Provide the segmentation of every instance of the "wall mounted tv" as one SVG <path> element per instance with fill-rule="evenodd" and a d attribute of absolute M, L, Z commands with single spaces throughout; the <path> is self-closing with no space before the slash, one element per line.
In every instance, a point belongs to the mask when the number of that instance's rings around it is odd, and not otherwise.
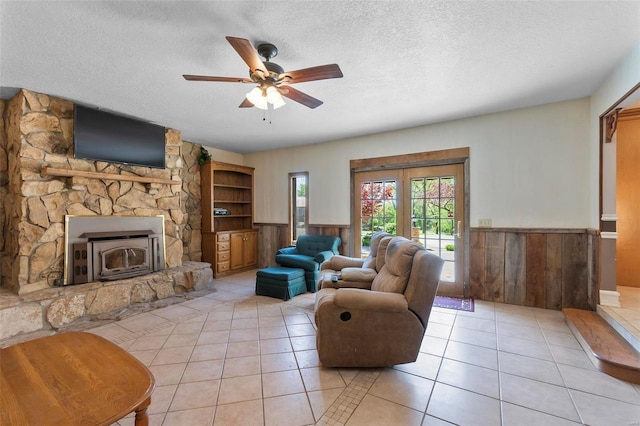
<path fill-rule="evenodd" d="M 135 165 L 148 167 L 165 168 L 165 128 L 160 126 L 75 104 L 74 111 L 74 157 L 78 158 Z"/>

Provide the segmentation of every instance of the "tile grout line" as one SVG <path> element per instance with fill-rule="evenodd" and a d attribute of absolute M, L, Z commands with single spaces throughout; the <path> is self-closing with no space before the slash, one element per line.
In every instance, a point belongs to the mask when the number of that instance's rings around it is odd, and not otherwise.
<path fill-rule="evenodd" d="M 362 401 L 377 378 L 381 374 L 382 369 L 378 368 L 359 372 L 324 413 L 316 425 L 344 425 Z"/>

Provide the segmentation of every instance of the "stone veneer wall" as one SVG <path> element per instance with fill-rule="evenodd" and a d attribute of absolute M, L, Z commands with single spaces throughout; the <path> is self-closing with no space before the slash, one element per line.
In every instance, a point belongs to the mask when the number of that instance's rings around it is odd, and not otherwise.
<path fill-rule="evenodd" d="M 168 267 L 180 266 L 184 260 L 200 261 L 200 175 L 197 160 L 199 145 L 183 142 L 179 131 L 171 129 L 166 130 L 166 169 L 157 169 L 73 158 L 73 104 L 68 101 L 22 89 L 11 100 L 1 102 L 2 124 L 0 131 L 0 193 L 2 200 L 0 211 L 0 271 L 3 287 L 21 295 L 51 287 L 54 280 L 62 275 L 64 255 L 64 215 L 103 215 L 148 216 L 163 215 L 165 219 L 166 262 Z M 77 177 L 68 178 L 40 175 L 43 166 L 75 170 L 161 178 L 176 181 L 175 185 L 142 183 Z"/>
<path fill-rule="evenodd" d="M 201 261 L 202 252 L 201 245 L 201 230 L 202 226 L 201 215 L 201 186 L 200 167 L 198 160 L 201 150 L 201 145 L 183 141 L 182 148 L 182 158 L 183 162 L 181 199 L 183 208 L 186 212 L 186 217 L 184 221 L 184 228 L 182 232 L 183 252 L 183 261 Z"/>
<path fill-rule="evenodd" d="M 2 254 L 4 250 L 5 242 L 5 210 L 4 201 L 7 196 L 8 170 L 7 147 L 7 137 L 4 124 L 4 113 L 7 101 L 0 99 L 0 283 L 2 282 L 3 270 Z"/>

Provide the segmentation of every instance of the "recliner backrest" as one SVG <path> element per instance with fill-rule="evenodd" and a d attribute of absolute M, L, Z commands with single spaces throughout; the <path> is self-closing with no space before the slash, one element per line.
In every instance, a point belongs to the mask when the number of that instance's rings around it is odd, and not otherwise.
<path fill-rule="evenodd" d="M 375 269 L 378 270 L 376 266 L 376 260 L 378 255 L 380 242 L 386 237 L 391 235 L 383 231 L 378 231 L 372 235 L 370 245 L 370 250 L 369 254 L 365 260 L 362 267 L 365 268 Z M 384 259 L 384 254 L 382 256 Z"/>
<path fill-rule="evenodd" d="M 376 291 L 400 293 L 404 293 L 408 281 L 411 274 L 413 259 L 416 252 L 422 249 L 421 246 L 403 237 L 393 237 L 389 242 L 386 250 L 385 259 L 385 263 L 374 279 L 371 286 L 371 291 Z"/>
<path fill-rule="evenodd" d="M 333 251 L 334 253 L 338 253 L 338 249 L 341 242 L 339 237 L 327 235 L 309 235 L 305 234 L 298 237 L 296 243 L 296 249 L 299 254 L 313 257 L 323 251 Z"/>
<path fill-rule="evenodd" d="M 444 264 L 444 260 L 427 250 L 421 249 L 415 253 L 412 265 L 411 274 L 404 293 L 408 303 L 409 309 L 417 315 L 425 328 L 427 324 L 440 280 L 441 273 Z"/>
<path fill-rule="evenodd" d="M 375 271 L 380 272 L 385 264 L 386 260 L 386 254 L 389 242 L 395 237 L 389 235 L 382 238 L 378 247 L 378 254 L 376 259 Z"/>

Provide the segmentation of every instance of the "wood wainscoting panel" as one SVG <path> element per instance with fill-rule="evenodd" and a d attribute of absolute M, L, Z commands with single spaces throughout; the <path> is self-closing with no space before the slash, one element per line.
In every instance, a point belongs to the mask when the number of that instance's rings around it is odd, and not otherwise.
<path fill-rule="evenodd" d="M 547 234 L 547 252 L 545 270 L 546 306 L 544 308 L 558 310 L 562 309 L 562 234 Z"/>
<path fill-rule="evenodd" d="M 525 234 L 513 232 L 506 232 L 505 237 L 505 302 L 510 304 L 525 305 L 526 293 L 526 281 L 527 277 L 526 272 L 526 238 Z"/>
<path fill-rule="evenodd" d="M 598 300 L 597 253 L 599 235 L 594 230 L 576 229 L 471 228 L 470 233 L 469 283 L 467 297 L 483 300 L 557 310 L 564 308 L 594 309 Z M 259 229 L 259 268 L 275 266 L 275 254 L 279 248 L 289 246 L 287 224 L 274 224 L 256 223 L 255 227 Z M 349 256 L 351 233 L 349 225 L 316 225 L 309 225 L 308 234 L 341 236 L 342 242 L 340 253 Z"/>
<path fill-rule="evenodd" d="M 289 228 L 287 224 L 273 224 L 255 223 L 253 226 L 259 230 L 258 247 L 258 266 L 260 269 L 276 265 L 275 260 L 275 256 L 278 249 L 289 246 L 288 237 Z"/>
<path fill-rule="evenodd" d="M 546 304 L 546 286 L 545 265 L 547 249 L 547 242 L 546 235 L 541 233 L 526 234 L 526 272 L 525 276 L 526 282 L 526 296 L 525 305 L 541 308 L 545 308 Z"/>
<path fill-rule="evenodd" d="M 597 250 L 598 233 L 580 229 L 552 229 L 472 228 L 470 236 L 470 279 L 468 296 L 489 301 L 557 310 L 568 307 L 584 309 L 594 309 L 597 302 L 597 270 L 596 265 L 597 253 L 589 253 Z"/>
<path fill-rule="evenodd" d="M 485 232 L 471 232 L 470 235 L 469 271 L 469 277 L 470 281 L 469 286 L 469 297 L 476 299 L 485 299 L 484 291 L 485 273 L 486 275 L 485 266 L 486 266 L 485 259 Z"/>
<path fill-rule="evenodd" d="M 568 308 L 589 309 L 588 298 L 587 261 L 587 233 L 582 234 L 567 234 L 563 235 L 562 267 L 563 293 L 562 299 L 563 308 Z"/>
<path fill-rule="evenodd" d="M 496 302 L 504 302 L 504 274 L 505 270 L 504 266 L 505 260 L 505 232 L 487 232 L 485 236 L 485 265 L 484 300 L 488 300 Z"/>

